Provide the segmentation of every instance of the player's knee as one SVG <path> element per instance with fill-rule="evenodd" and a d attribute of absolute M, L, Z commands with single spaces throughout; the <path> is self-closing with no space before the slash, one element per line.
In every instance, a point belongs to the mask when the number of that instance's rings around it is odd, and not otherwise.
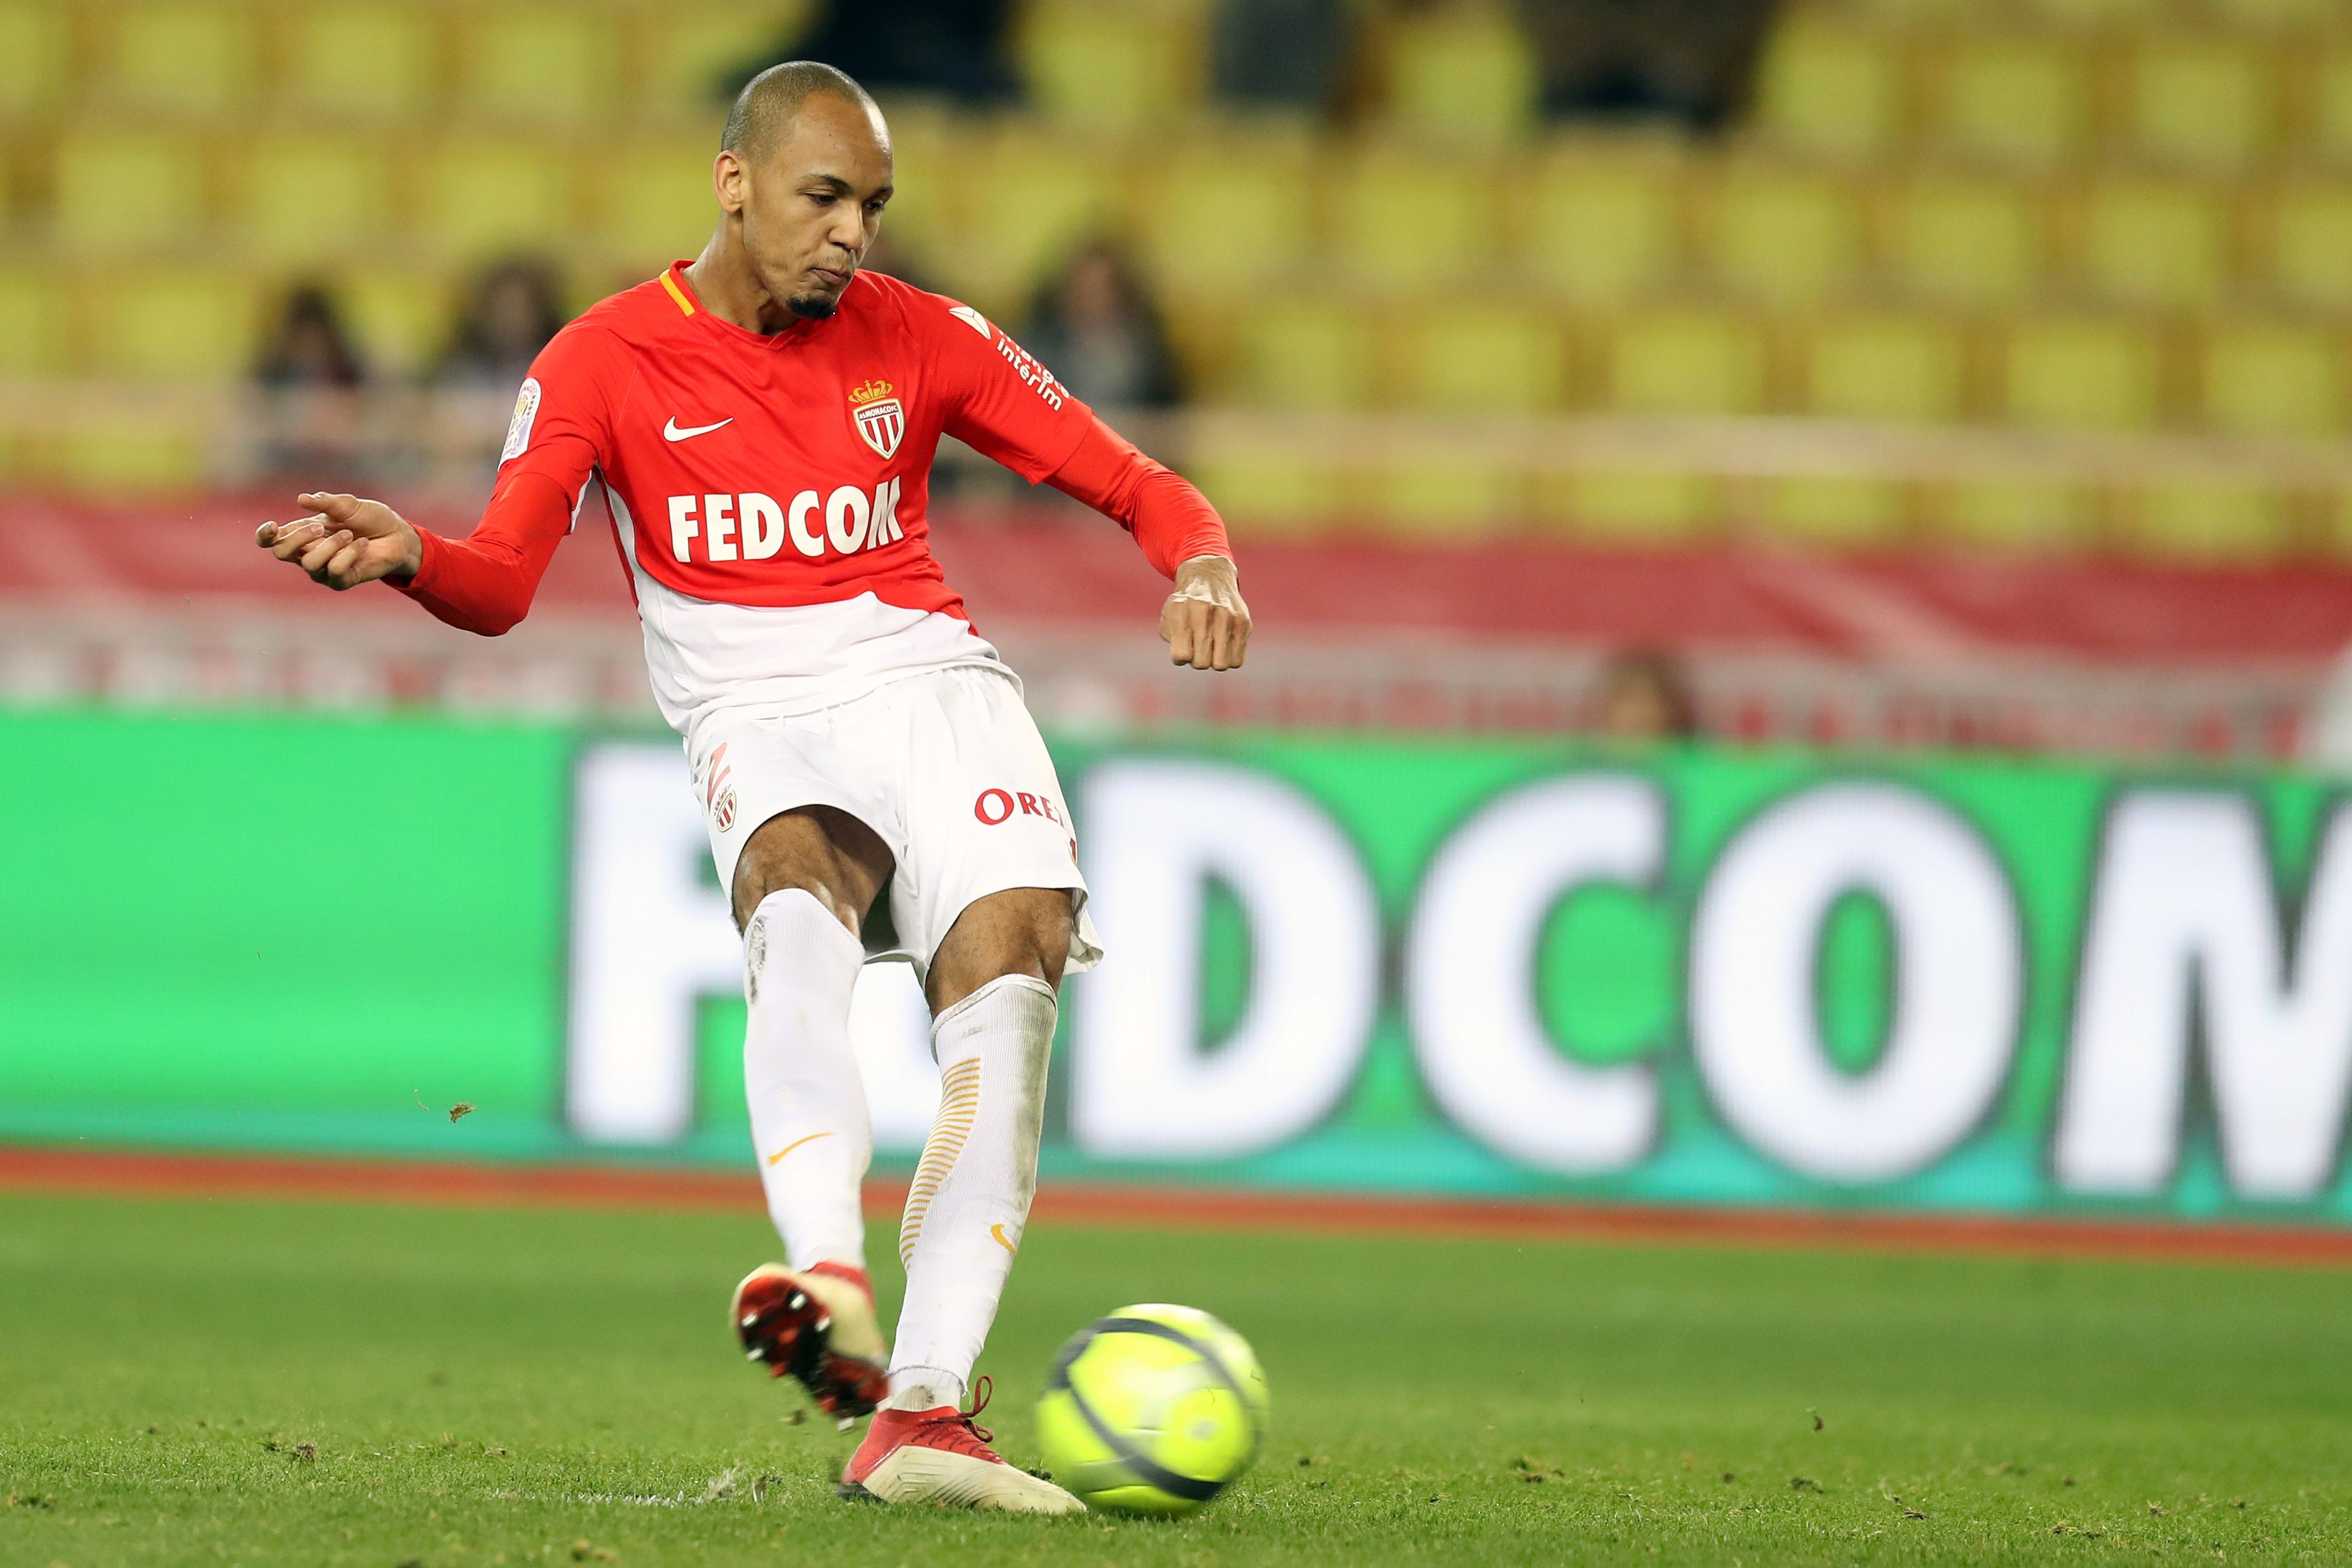
<path fill-rule="evenodd" d="M 929 990 L 934 1010 L 943 1010 L 992 981 L 1010 975 L 1029 975 L 1058 988 L 1074 938 L 1075 925 L 1069 895 L 1059 889 L 1024 889 L 993 895 L 966 910 L 934 959 Z"/>

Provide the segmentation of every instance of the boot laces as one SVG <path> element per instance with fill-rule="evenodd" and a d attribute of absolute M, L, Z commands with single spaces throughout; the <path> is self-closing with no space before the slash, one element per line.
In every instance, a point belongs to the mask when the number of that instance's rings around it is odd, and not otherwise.
<path fill-rule="evenodd" d="M 992 1456 L 992 1431 L 977 1424 L 974 1419 L 987 1405 L 992 1394 L 992 1380 L 982 1373 L 972 1384 L 973 1402 L 969 1407 L 936 1418 L 939 1424 L 948 1429 L 946 1435 L 956 1450 L 971 1453 L 976 1457 Z"/>

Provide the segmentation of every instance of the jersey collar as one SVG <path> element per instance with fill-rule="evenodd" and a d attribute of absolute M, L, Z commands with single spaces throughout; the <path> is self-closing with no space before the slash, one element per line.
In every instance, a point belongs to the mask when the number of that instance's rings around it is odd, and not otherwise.
<path fill-rule="evenodd" d="M 814 321 L 796 320 L 773 334 L 753 331 L 718 316 L 705 306 L 686 279 L 686 269 L 692 264 L 690 259 L 676 259 L 658 279 L 670 302 L 688 319 L 753 346 L 772 351 L 792 347 L 807 339 L 813 331 L 825 323 Z M 858 279 L 853 277 L 850 287 L 856 288 Z"/>

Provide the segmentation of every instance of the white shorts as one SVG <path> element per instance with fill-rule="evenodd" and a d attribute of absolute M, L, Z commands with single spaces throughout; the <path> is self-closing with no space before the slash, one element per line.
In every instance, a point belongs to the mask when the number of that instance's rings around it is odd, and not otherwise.
<path fill-rule="evenodd" d="M 1021 888 L 1064 889 L 1072 895 L 1075 932 L 1066 969 L 1074 973 L 1092 966 L 1102 956 L 1076 861 L 1076 833 L 1049 755 L 1011 674 L 982 668 L 954 668 L 897 679 L 853 700 L 811 712 L 785 716 L 719 710 L 696 725 L 688 739 L 688 755 L 722 889 L 731 889 L 738 858 L 752 832 L 777 814 L 818 804 L 855 816 L 878 836 L 896 859 L 887 896 L 894 941 L 869 941 L 869 957 L 908 959 L 921 976 L 961 911 L 989 894 Z"/>

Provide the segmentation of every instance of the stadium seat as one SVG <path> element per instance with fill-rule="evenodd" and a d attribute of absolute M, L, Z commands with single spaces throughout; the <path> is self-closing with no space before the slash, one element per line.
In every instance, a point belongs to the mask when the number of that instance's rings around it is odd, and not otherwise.
<path fill-rule="evenodd" d="M 0 271 L 0 378 L 41 378 L 63 374 L 70 368 L 70 300 L 65 285 L 54 268 L 12 267 Z"/>
<path fill-rule="evenodd" d="M 1632 545 L 1667 546 L 1685 542 L 1712 528 L 1721 516 L 1721 484 L 1708 476 L 1666 469 L 1595 468 L 1580 470 L 1538 490 L 1538 507 L 1564 521 L 1573 531 L 1597 541 Z"/>
<path fill-rule="evenodd" d="M 2268 228 L 2270 276 L 2273 288 L 2289 300 L 2327 310 L 2352 310 L 2352 267 L 2346 262 L 2352 254 L 2352 184 L 2327 186 L 2298 185 L 2281 193 L 2272 204 Z"/>
<path fill-rule="evenodd" d="M 430 151 L 420 172 L 420 215 L 428 247 L 446 259 L 464 262 L 502 250 L 537 247 L 551 253 L 567 247 L 576 239 L 568 162 L 550 147 L 528 141 L 458 136 Z"/>
<path fill-rule="evenodd" d="M 1874 316 L 1832 321 L 1813 330 L 1807 356 L 1808 406 L 1813 414 L 1854 419 L 1950 420 L 1961 413 L 1963 358 L 1958 334 L 1944 324 L 1924 318 Z"/>
<path fill-rule="evenodd" d="M 235 380 L 248 372 L 257 348 L 257 286 L 248 276 L 226 272 L 162 270 L 93 280 L 91 306 L 83 316 L 90 339 L 92 367 L 101 375 L 134 380 L 219 382 Z"/>
<path fill-rule="evenodd" d="M 2202 354 L 2202 405 L 2205 423 L 2211 428 L 2236 434 L 2328 437 L 2345 429 L 2347 407 L 2345 344 L 2336 332 L 2276 323 L 2240 323 L 2210 328 Z"/>
<path fill-rule="evenodd" d="M 1970 552 L 2011 554 L 2058 554 L 2077 552 L 2090 542 L 2093 519 L 2092 498 L 2077 486 L 2046 479 L 1979 478 L 1956 480 L 1944 487 L 1930 537 Z"/>
<path fill-rule="evenodd" d="M 1073 247 L 1095 234 L 1115 227 L 1120 206 L 1118 169 L 1066 136 L 1041 127 L 1018 125 L 972 149 L 964 176 L 950 280 L 983 299 L 1003 302 L 988 308 L 1002 315 L 1019 316 L 1031 291 Z"/>
<path fill-rule="evenodd" d="M 505 120 L 531 126 L 578 124 L 614 117 L 622 105 L 617 90 L 615 28 L 610 13 L 601 7 L 540 5 L 525 6 L 464 7 L 459 47 L 461 106 L 470 114 L 487 121 Z"/>
<path fill-rule="evenodd" d="M 1612 406 L 1623 412 L 1666 415 L 1759 413 L 1763 405 L 1765 387 L 1765 349 L 1755 325 L 1744 317 L 1685 312 L 1634 319 L 1617 327 L 1609 354 L 1608 393 Z"/>
<path fill-rule="evenodd" d="M 368 368 L 376 374 L 415 378 L 428 372 L 447 343 L 454 325 L 454 304 L 450 284 L 436 273 L 362 271 L 350 277 L 336 292 Z"/>
<path fill-rule="evenodd" d="M 2209 37 L 2149 37 L 2133 63 L 2127 95 L 2129 138 L 2137 153 L 2160 163 L 2185 168 L 2226 171 L 2246 168 L 2262 156 L 2272 142 L 2273 114 L 2280 92 L 2263 54 L 2245 45 Z"/>
<path fill-rule="evenodd" d="M 2341 17 L 2340 0 L 2209 0 L 2217 15 L 2234 26 L 2261 30 L 2315 29 Z"/>
<path fill-rule="evenodd" d="M 1889 215 L 1889 267 L 1896 284 L 1924 299 L 1971 305 L 2015 304 L 2030 297 L 2039 286 L 2044 263 L 2044 225 L 2037 204 L 2025 191 L 2007 184 L 1954 176 L 1927 176 L 1900 191 Z"/>
<path fill-rule="evenodd" d="M 1968 40 L 1944 56 L 1931 140 L 1946 152 L 2020 166 L 2042 168 L 2064 164 L 2084 147 L 2089 125 L 2089 92 L 2080 60 L 2064 42 L 1997 34 Z"/>
<path fill-rule="evenodd" d="M 348 135 L 278 132 L 247 146 L 237 170 L 235 224 L 256 259 L 274 266 L 364 254 L 375 248 L 389 232 L 388 167 L 380 142 Z"/>
<path fill-rule="evenodd" d="M 22 120 L 50 112 L 68 100 L 70 88 L 71 42 L 68 11 L 61 5 L 36 0 L 16 0 L 0 6 L 0 121 Z"/>
<path fill-rule="evenodd" d="M 1484 146 L 1506 143 L 1523 136 L 1535 122 L 1538 88 L 1537 65 L 1527 39 L 1506 12 L 1480 7 L 1436 8 L 1400 18 L 1388 51 L 1387 119 L 1396 133 L 1410 140 Z"/>
<path fill-rule="evenodd" d="M 195 0 L 157 0 L 153 3 L 127 5 L 115 14 L 111 29 L 102 29 L 97 84 L 106 100 L 146 117 L 155 114 L 215 114 L 242 108 L 252 100 L 257 71 L 257 47 L 248 6 Z"/>
<path fill-rule="evenodd" d="M 1405 330 L 1400 390 L 1403 403 L 1418 408 L 1465 413 L 1523 414 L 1546 411 L 1559 405 L 1563 388 L 1562 337 L 1556 323 L 1538 311 L 1501 305 L 1454 304 L 1414 313 Z"/>
<path fill-rule="evenodd" d="M 615 260 L 649 270 L 681 256 L 696 255 L 715 226 L 719 211 L 709 179 L 718 138 L 714 137 L 631 138 L 591 154 L 583 169 L 596 189 L 597 235 L 606 254 Z"/>
<path fill-rule="evenodd" d="M 1434 453 L 1426 456 L 1404 455 L 1392 459 L 1372 476 L 1366 507 L 1370 520 L 1388 532 L 1410 537 L 1462 540 L 1474 539 L 1520 524 L 1528 514 L 1526 477 L 1517 468 L 1496 462 Z"/>
<path fill-rule="evenodd" d="M 58 142 L 54 183 L 54 223 L 58 240 L 69 248 L 113 254 L 131 247 L 163 251 L 184 247 L 201 228 L 205 216 L 205 169 L 198 144 L 186 135 L 155 131 L 92 128 L 69 132 Z"/>
<path fill-rule="evenodd" d="M 2103 184 L 2089 195 L 2082 216 L 2084 272 L 2095 289 L 2110 300 L 2130 305 L 2193 309 L 2210 307 L 2226 289 L 2229 245 L 2224 216 L 2208 192 L 2194 186 L 2133 182 Z"/>
<path fill-rule="evenodd" d="M 1332 191 L 1336 205 L 1338 252 L 1332 260 L 1360 281 L 1398 292 L 1460 285 L 1465 264 L 1475 264 L 1477 240 L 1447 225 L 1497 209 L 1490 169 L 1436 155 L 1417 158 L 1377 147 L 1364 152 L 1342 171 Z"/>
<path fill-rule="evenodd" d="M 279 38 L 283 55 L 280 79 L 284 97 L 297 109 L 341 121 L 358 119 L 389 121 L 423 114 L 438 89 L 432 12 L 413 5 L 359 0 L 355 3 L 307 5 L 289 10 Z"/>
<path fill-rule="evenodd" d="M 1243 298 L 1279 279 L 1295 268 L 1309 248 L 1312 183 L 1304 155 L 1270 136 L 1256 143 L 1234 140 L 1189 146 L 1155 172 L 1136 217 L 1140 256 L 1163 289 L 1190 297 Z"/>
<path fill-rule="evenodd" d="M 1327 466 L 1307 458 L 1269 456 L 1260 449 L 1231 454 L 1207 448 L 1187 453 L 1186 470 L 1243 540 L 1327 531 L 1340 522 L 1345 491 L 1339 475 Z"/>
<path fill-rule="evenodd" d="M 716 128 L 725 106 L 722 83 L 727 75 L 763 58 L 781 58 L 783 42 L 802 30 L 814 6 L 806 0 L 730 5 L 697 0 L 638 11 L 625 58 L 631 95 L 643 118 L 696 122 Z"/>
<path fill-rule="evenodd" d="M 1899 542 L 1905 531 L 1904 494 L 1900 486 L 1885 480 L 1832 476 L 1799 476 L 1772 479 L 1763 486 L 1759 522 L 1768 536 L 1832 549 L 1884 547 Z"/>
<path fill-rule="evenodd" d="M 1250 313 L 1239 336 L 1240 357 L 1236 387 L 1245 401 L 1271 407 L 1315 410 L 1361 408 L 1374 402 L 1377 389 L 1377 346 L 1371 325 L 1361 310 L 1326 300 L 1284 300 L 1264 305 Z"/>
<path fill-rule="evenodd" d="M 1887 37 L 1872 31 L 1840 27 L 1826 19 L 1801 18 L 1774 27 L 1759 68 L 1753 123 L 1767 139 L 1797 150 L 1855 161 L 1878 160 L 1895 146 L 1902 132 L 1905 111 L 1902 63 L 1896 47 Z"/>
<path fill-rule="evenodd" d="M 2339 167 L 2352 164 L 2352 47 L 2339 43 L 2318 66 L 2313 120 L 2313 151 Z"/>
<path fill-rule="evenodd" d="M 134 498 L 182 495 L 203 487 L 210 476 L 206 445 L 194 427 L 161 426 L 129 410 L 79 421 L 52 444 L 47 466 L 59 487 L 113 502 Z"/>
<path fill-rule="evenodd" d="M 1667 288 L 1676 281 L 1679 182 L 1677 165 L 1661 160 L 1605 159 L 1585 154 L 1549 159 L 1525 191 L 1525 262 L 1530 274 L 1564 299 L 1585 305 L 1615 304 Z"/>
<path fill-rule="evenodd" d="M 1851 186 L 1843 182 L 1737 165 L 1726 174 L 1714 201 L 1709 247 L 1716 277 L 1733 291 L 1774 303 L 1810 303 L 1832 298 L 1849 289 L 1860 267 L 1864 223 Z"/>
<path fill-rule="evenodd" d="M 1192 95 L 1196 67 L 1186 46 L 1188 36 L 1139 6 L 1090 5 L 1082 0 L 1047 0 L 1030 6 L 1018 36 L 1019 61 L 1031 100 L 1052 118 L 1075 129 L 1131 137 L 1169 121 Z"/>
<path fill-rule="evenodd" d="M 2008 416 L 2017 424 L 2052 428 L 2112 430 L 2139 428 L 2153 423 L 2158 411 L 2158 361 L 2156 347 L 2147 335 L 2122 322 L 2092 319 L 2058 319 L 2021 321 L 2010 328 L 2007 347 L 2006 401 Z"/>
<path fill-rule="evenodd" d="M 2285 554 L 2291 540 L 2288 516 L 2281 497 L 2259 486 L 2230 481 L 2173 480 L 2149 485 L 2129 510 L 2125 539 L 2134 552 L 2152 558 L 2218 564 L 2262 564 Z"/>

